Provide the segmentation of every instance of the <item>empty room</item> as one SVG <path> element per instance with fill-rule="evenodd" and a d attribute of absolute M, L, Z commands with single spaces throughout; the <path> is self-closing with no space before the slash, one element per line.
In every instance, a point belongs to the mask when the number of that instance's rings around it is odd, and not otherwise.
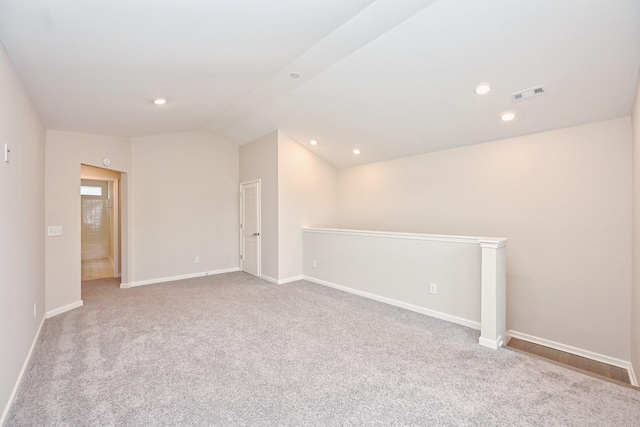
<path fill-rule="evenodd" d="M 0 0 L 0 324 L 0 426 L 115 425 L 561 425 L 628 426 L 640 424 L 640 1 L 587 2 L 575 0 L 464 0 L 144 1 Z"/>

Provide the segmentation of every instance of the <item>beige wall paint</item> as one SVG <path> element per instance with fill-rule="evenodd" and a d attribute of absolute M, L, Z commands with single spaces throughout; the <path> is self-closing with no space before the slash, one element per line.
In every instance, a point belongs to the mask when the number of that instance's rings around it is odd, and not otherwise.
<path fill-rule="evenodd" d="M 278 137 L 278 206 L 279 254 L 279 280 L 285 280 L 303 275 L 302 255 L 303 250 L 301 227 L 330 227 L 335 225 L 337 220 L 337 204 L 338 178 L 337 169 L 318 157 L 313 153 L 280 131 Z"/>
<path fill-rule="evenodd" d="M 183 133 L 132 138 L 131 142 L 132 164 L 134 175 L 132 182 L 132 250 L 133 254 L 132 283 L 136 282 L 234 268 L 239 266 L 238 195 L 238 147 L 220 137 L 204 132 Z M 194 260 L 197 255 L 201 259 L 197 265 Z"/>
<path fill-rule="evenodd" d="M 631 302 L 632 306 L 631 327 L 631 360 L 636 376 L 640 376 L 640 77 L 639 79 L 632 114 L 633 156 L 633 262 L 633 276 L 632 297 Z"/>
<path fill-rule="evenodd" d="M 345 169 L 339 175 L 341 227 L 345 228 L 449 234 L 502 236 L 510 239 L 507 250 L 508 262 L 507 293 L 508 300 L 507 327 L 512 330 L 624 360 L 629 360 L 631 272 L 631 129 L 629 117 L 609 121 Z"/>
<path fill-rule="evenodd" d="M 80 198 L 79 190 L 81 173 L 81 165 L 98 166 L 102 164 L 102 159 L 108 157 L 111 161 L 110 169 L 122 172 L 122 228 L 122 258 L 123 281 L 128 280 L 128 246 L 126 246 L 129 224 L 127 207 L 129 203 L 127 190 L 128 175 L 131 170 L 130 157 L 130 140 L 126 138 L 47 130 L 46 151 L 45 220 L 47 226 L 60 225 L 63 229 L 63 235 L 58 237 L 47 237 L 45 245 L 46 259 L 46 297 L 47 311 L 55 310 L 81 301 L 80 241 L 81 237 Z"/>
<path fill-rule="evenodd" d="M 260 179 L 261 183 L 261 274 L 275 280 L 279 278 L 278 271 L 278 190 L 278 132 L 276 131 L 243 145 L 239 149 L 239 183 Z"/>
<path fill-rule="evenodd" d="M 45 311 L 44 194 L 44 164 L 45 130 L 4 49 L 0 43 L 0 154 L 0 244 L 0 258 L 2 262 L 0 275 L 0 426 L 6 415 L 10 398 L 37 332 Z M 4 143 L 8 143 L 11 151 L 9 164 L 4 162 Z M 37 302 L 38 312 L 34 319 L 33 304 Z"/>

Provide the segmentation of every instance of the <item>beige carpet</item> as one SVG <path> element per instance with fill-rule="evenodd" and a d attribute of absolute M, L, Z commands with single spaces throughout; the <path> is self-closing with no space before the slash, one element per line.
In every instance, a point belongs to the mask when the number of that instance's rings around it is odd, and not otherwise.
<path fill-rule="evenodd" d="M 477 345 L 477 331 L 303 281 L 277 286 L 238 272 L 221 275 L 121 290 L 113 280 L 89 281 L 83 289 L 84 306 L 46 321 L 6 425 L 11 426 L 143 426 L 154 425 L 275 426 L 401 425 L 440 426 L 631 426 L 640 424 L 640 393 L 506 349 L 493 351 Z"/>

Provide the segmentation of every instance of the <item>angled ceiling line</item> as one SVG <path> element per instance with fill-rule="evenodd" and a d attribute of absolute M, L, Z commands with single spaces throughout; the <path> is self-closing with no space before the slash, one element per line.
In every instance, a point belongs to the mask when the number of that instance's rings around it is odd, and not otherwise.
<path fill-rule="evenodd" d="M 377 0 L 317 43 L 261 85 L 216 117 L 202 129 L 217 134 L 258 111 L 267 104 L 308 81 L 315 76 L 378 38 L 437 1 L 438 0 L 419 0 L 398 2 L 393 0 Z M 293 79 L 289 76 L 292 71 L 300 74 L 300 78 Z"/>

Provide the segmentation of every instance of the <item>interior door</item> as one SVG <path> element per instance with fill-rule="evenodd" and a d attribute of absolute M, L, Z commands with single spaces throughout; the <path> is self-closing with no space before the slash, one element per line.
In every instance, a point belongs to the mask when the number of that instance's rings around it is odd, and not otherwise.
<path fill-rule="evenodd" d="M 241 184 L 241 225 L 241 254 L 240 259 L 241 271 L 260 277 L 260 181 L 255 181 Z"/>

